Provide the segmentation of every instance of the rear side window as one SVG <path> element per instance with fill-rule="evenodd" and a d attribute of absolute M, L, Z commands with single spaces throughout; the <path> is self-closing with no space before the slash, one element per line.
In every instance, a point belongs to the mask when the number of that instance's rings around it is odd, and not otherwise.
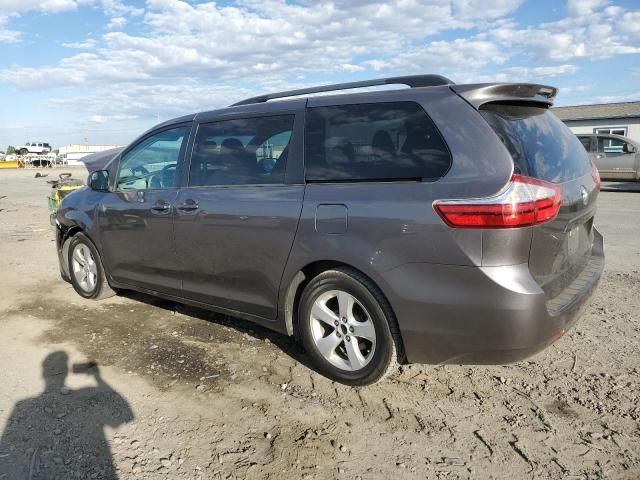
<path fill-rule="evenodd" d="M 435 126 L 420 105 L 413 102 L 397 102 L 317 107 L 307 109 L 305 142 L 306 148 L 305 164 L 307 181 L 377 181 L 409 179 L 414 180 L 433 180 L 442 177 L 448 170 L 451 164 L 451 156 L 445 143 Z"/>
<path fill-rule="evenodd" d="M 264 184 L 284 183 L 287 159 L 294 121 L 294 115 L 280 115 L 228 120 L 199 125 L 192 157 L 189 186 L 206 186 Z"/>
<path fill-rule="evenodd" d="M 584 175 L 592 171 L 587 151 L 572 131 L 544 106 L 531 105 L 490 103 L 482 106 L 480 112 L 506 146 L 514 160 L 514 172 L 520 174 L 556 183 L 562 183 Z"/>

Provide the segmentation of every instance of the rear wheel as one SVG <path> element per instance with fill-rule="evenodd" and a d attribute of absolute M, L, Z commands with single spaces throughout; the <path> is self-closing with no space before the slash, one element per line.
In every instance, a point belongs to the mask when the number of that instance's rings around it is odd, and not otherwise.
<path fill-rule="evenodd" d="M 100 257 L 92 242 L 83 233 L 77 233 L 70 241 L 68 262 L 70 275 L 72 284 L 77 293 L 83 297 L 96 300 L 110 297 L 115 295 L 115 291 L 110 287 L 106 278 Z"/>
<path fill-rule="evenodd" d="M 19 152 L 21 155 L 25 155 L 29 153 L 27 149 L 25 148 L 23 148 L 19 150 Z"/>
<path fill-rule="evenodd" d="M 350 385 L 365 385 L 377 382 L 397 368 L 401 343 L 395 317 L 387 301 L 377 287 L 365 276 L 350 268 L 337 268 L 322 273 L 311 280 L 304 290 L 299 303 L 298 322 L 304 347 L 317 369 L 326 376 L 339 382 Z"/>

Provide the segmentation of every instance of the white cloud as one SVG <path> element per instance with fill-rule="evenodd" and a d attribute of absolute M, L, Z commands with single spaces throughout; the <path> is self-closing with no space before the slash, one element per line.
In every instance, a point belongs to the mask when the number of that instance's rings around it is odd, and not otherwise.
<path fill-rule="evenodd" d="M 603 103 L 626 102 L 635 101 L 640 100 L 640 90 L 639 90 L 622 95 L 606 95 L 596 96 L 591 99 L 588 103 Z"/>
<path fill-rule="evenodd" d="M 83 95 L 52 99 L 48 101 L 50 107 L 63 110 L 77 112 L 93 123 L 99 123 L 111 120 L 128 120 L 141 117 L 153 118 L 159 115 L 164 118 L 175 116 L 188 112 L 203 111 L 223 107 L 241 99 L 258 94 L 255 90 L 230 86 L 196 86 L 153 84 L 122 88 L 117 84 L 111 87 L 102 87 L 90 95 Z M 274 84 L 273 88 L 294 88 L 298 86 Z"/>
<path fill-rule="evenodd" d="M 134 15 L 140 15 L 144 12 L 144 8 L 139 8 L 127 5 L 124 1 L 120 0 L 2 0 L 0 3 L 0 14 L 18 14 L 30 11 L 34 11 L 46 13 L 57 13 L 76 9 L 83 6 L 93 6 L 101 8 L 107 16 L 113 17 L 127 14 Z"/>
<path fill-rule="evenodd" d="M 600 0 L 575 0 L 566 4 L 570 16 L 559 20 L 523 27 L 510 18 L 523 0 L 497 0 L 490 2 L 475 0 L 299 0 L 292 4 L 281 0 L 238 0 L 234 3 L 210 2 L 195 3 L 179 0 L 147 0 L 144 10 L 126 5 L 122 0 L 47 0 L 53 2 L 78 3 L 102 9 L 109 18 L 107 28 L 114 29 L 95 40 L 63 44 L 69 48 L 97 48 L 89 52 L 76 53 L 45 67 L 10 68 L 0 72 L 0 81 L 10 82 L 20 89 L 38 89 L 80 86 L 94 90 L 91 95 L 53 100 L 52 104 L 79 112 L 93 123 L 115 119 L 116 115 L 163 116 L 218 107 L 260 91 L 292 88 L 290 80 L 300 86 L 319 83 L 345 72 L 364 76 L 366 71 L 384 74 L 441 73 L 457 81 L 543 81 L 577 74 L 576 58 L 593 59 L 640 52 L 639 11 L 629 11 Z M 135 28 L 119 31 L 134 15 L 145 23 L 144 33 L 135 33 Z M 460 37 L 434 40 L 434 36 L 443 32 L 466 30 Z M 42 11 L 44 2 L 24 0 L 25 5 L 39 4 Z M 0 42 L 3 32 L 0 16 Z"/>
<path fill-rule="evenodd" d="M 0 3 L 0 14 L 17 14 L 29 11 L 49 12 L 54 13 L 76 9 L 80 2 L 77 0 L 2 0 Z"/>
<path fill-rule="evenodd" d="M 474 8 L 474 3 L 468 0 L 438 0 L 429 2 L 414 0 L 365 2 L 340 0 L 333 2 L 288 4 L 281 0 L 247 0 L 232 6 L 222 6 L 212 2 L 193 5 L 180 0 L 148 0 L 144 20 L 153 31 L 145 36 L 114 32 L 103 35 L 104 48 L 93 55 L 72 56 L 48 67 L 15 69 L 0 73 L 0 78 L 11 82 L 24 89 L 42 88 L 65 85 L 96 84 L 118 81 L 141 81 L 162 78 L 169 81 L 187 77 L 200 82 L 225 82 L 240 78 L 260 84 L 284 76 L 365 71 L 366 63 L 358 58 L 370 56 L 372 51 L 385 57 L 397 57 L 397 52 L 407 50 L 415 55 L 424 52 L 433 63 L 446 52 L 447 42 L 432 42 L 420 48 L 419 43 L 430 35 L 452 28 L 471 28 L 478 19 L 490 20 L 515 10 L 522 0 L 500 0 L 491 9 Z M 503 61 L 507 56 L 485 39 L 471 42 L 461 41 L 452 45 L 460 51 L 452 56 L 459 61 L 470 61 L 476 66 Z M 120 2 L 103 0 L 102 5 L 108 13 L 117 14 L 125 8 Z M 125 17 L 116 17 L 110 23 L 111 27 L 121 26 Z M 403 64 L 396 61 L 397 69 Z M 463 57 L 466 51 L 471 58 Z"/>
<path fill-rule="evenodd" d="M 570 15 L 580 16 L 592 14 L 596 10 L 601 8 L 609 4 L 609 0 L 568 0 L 568 11 Z"/>
<path fill-rule="evenodd" d="M 633 12 L 628 12 L 624 14 L 620 23 L 619 27 L 622 31 L 634 35 L 637 39 L 640 35 L 640 11 Z"/>
<path fill-rule="evenodd" d="M 88 123 L 103 124 L 108 122 L 121 121 L 126 121 L 133 120 L 139 117 L 135 115 L 120 114 L 118 115 L 97 115 L 93 114 L 86 118 Z"/>
<path fill-rule="evenodd" d="M 99 124 L 104 123 L 107 121 L 107 117 L 103 115 L 90 115 L 87 120 L 92 123 L 97 123 Z"/>
<path fill-rule="evenodd" d="M 91 38 L 88 38 L 87 40 L 80 42 L 70 42 L 62 43 L 61 45 L 66 48 L 77 49 L 91 49 L 95 47 L 96 45 L 96 40 Z"/>
<path fill-rule="evenodd" d="M 494 0 L 490 1 L 482 0 L 453 0 L 453 8 L 455 12 L 463 15 L 466 19 L 473 20 L 473 19 L 482 20 L 489 18 L 499 18 L 510 14 L 525 1 L 523 0 L 518 1 L 504 0 Z"/>
<path fill-rule="evenodd" d="M 625 24 L 631 24 L 629 14 L 636 15 L 640 12 L 628 12 L 623 14 L 624 10 L 618 7 L 607 7 L 597 11 L 592 10 L 603 7 L 608 2 L 585 2 L 571 7 L 580 12 L 560 20 L 522 29 L 511 23 L 506 23 L 483 33 L 478 37 L 493 40 L 506 47 L 517 49 L 524 55 L 531 56 L 535 59 L 551 60 L 561 62 L 576 58 L 599 59 L 621 54 L 631 54 L 640 53 L 640 38 L 629 35 L 625 28 Z"/>
<path fill-rule="evenodd" d="M 8 29 L 6 25 L 11 17 L 18 17 L 27 12 L 36 12 L 44 14 L 54 14 L 77 9 L 79 7 L 90 7 L 101 8 L 106 16 L 111 17 L 106 29 L 113 30 L 122 28 L 128 22 L 124 15 L 139 16 L 144 13 L 144 9 L 127 5 L 121 0 L 0 0 L 0 42 L 10 43 L 19 41 L 23 36 L 22 32 Z M 86 48 L 84 47 L 68 47 L 72 48 Z"/>
<path fill-rule="evenodd" d="M 559 90 L 563 93 L 578 93 L 587 92 L 593 89 L 593 85 L 591 84 L 584 84 L 582 85 L 577 85 L 570 87 L 563 87 Z"/>
<path fill-rule="evenodd" d="M 9 17 L 0 15 L 0 43 L 14 43 L 18 41 L 20 37 L 21 33 L 18 31 L 10 29 L 7 25 L 9 24 Z"/>
<path fill-rule="evenodd" d="M 127 19 L 124 17 L 119 16 L 121 17 L 112 17 L 107 25 L 107 29 L 111 30 L 120 29 L 127 23 Z"/>

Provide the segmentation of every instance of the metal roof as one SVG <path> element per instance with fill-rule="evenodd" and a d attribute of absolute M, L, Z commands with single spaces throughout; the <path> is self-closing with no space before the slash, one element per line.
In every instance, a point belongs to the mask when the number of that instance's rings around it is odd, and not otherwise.
<path fill-rule="evenodd" d="M 573 120 L 617 119 L 640 117 L 640 102 L 624 102 L 620 103 L 614 103 L 556 107 L 551 109 L 562 121 Z"/>

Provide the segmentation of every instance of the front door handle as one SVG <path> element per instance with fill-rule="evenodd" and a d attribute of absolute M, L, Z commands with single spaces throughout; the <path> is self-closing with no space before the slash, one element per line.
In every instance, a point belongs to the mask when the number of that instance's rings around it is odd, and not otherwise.
<path fill-rule="evenodd" d="M 158 213 L 164 213 L 168 212 L 171 208 L 170 204 L 160 200 L 151 207 L 151 210 Z"/>
<path fill-rule="evenodd" d="M 188 212 L 198 210 L 199 208 L 198 202 L 192 199 L 186 199 L 184 202 L 176 206 L 176 209 L 182 211 Z"/>

